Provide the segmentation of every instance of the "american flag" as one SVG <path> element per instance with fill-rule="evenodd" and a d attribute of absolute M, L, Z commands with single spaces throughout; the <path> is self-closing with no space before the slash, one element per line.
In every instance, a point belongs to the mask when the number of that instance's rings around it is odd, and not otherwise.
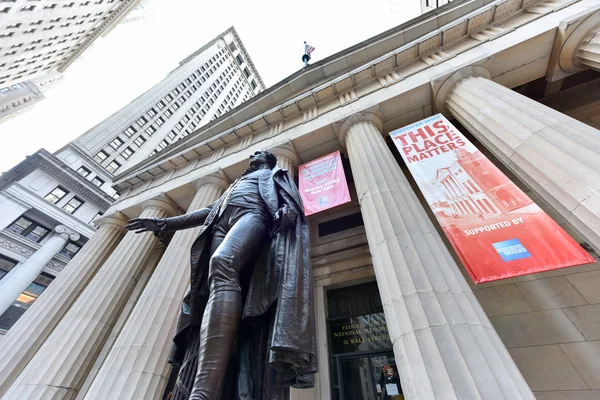
<path fill-rule="evenodd" d="M 304 45 L 305 43 L 305 54 L 306 54 L 310 55 L 315 49 L 315 48 L 309 45 L 305 42 Z"/>

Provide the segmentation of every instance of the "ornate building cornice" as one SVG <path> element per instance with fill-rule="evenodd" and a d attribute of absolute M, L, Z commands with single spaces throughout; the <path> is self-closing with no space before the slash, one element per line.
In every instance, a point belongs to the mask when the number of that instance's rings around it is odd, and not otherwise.
<path fill-rule="evenodd" d="M 97 206 L 102 210 L 106 210 L 112 202 L 110 197 L 97 187 L 83 177 L 78 174 L 53 155 L 42 149 L 30 156 L 13 168 L 0 176 L 0 189 L 3 189 L 37 169 L 39 169 L 56 179 L 67 188 L 83 197 L 88 201 Z"/>
<path fill-rule="evenodd" d="M 468 0 L 451 2 L 439 11 L 429 13 L 323 60 L 289 77 L 196 131 L 167 150 L 140 163 L 136 167 L 123 172 L 115 178 L 117 191 L 135 187 L 156 179 L 168 172 L 200 159 L 197 165 L 206 165 L 214 152 L 244 141 L 255 144 L 257 140 L 246 141 L 252 137 L 273 137 L 270 133 L 266 136 L 265 132 L 273 132 L 277 135 L 313 120 L 318 117 L 380 90 L 384 90 L 406 79 L 436 66 L 476 47 L 514 31 L 516 27 L 505 29 L 498 26 L 517 15 L 521 15 L 520 24 L 525 25 L 574 1 L 565 0 L 549 7 L 535 7 L 541 0 L 497 0 L 491 2 Z M 431 27 L 426 33 L 422 34 L 426 27 Z M 358 52 L 364 53 L 361 57 L 356 56 Z"/>

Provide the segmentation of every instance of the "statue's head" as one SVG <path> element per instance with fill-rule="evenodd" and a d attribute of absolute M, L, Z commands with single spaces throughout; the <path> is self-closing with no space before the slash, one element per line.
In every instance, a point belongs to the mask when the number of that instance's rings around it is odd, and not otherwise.
<path fill-rule="evenodd" d="M 250 156 L 250 168 L 258 168 L 266 164 L 271 170 L 275 167 L 277 163 L 277 159 L 275 155 L 268 151 L 264 150 L 257 151 Z"/>

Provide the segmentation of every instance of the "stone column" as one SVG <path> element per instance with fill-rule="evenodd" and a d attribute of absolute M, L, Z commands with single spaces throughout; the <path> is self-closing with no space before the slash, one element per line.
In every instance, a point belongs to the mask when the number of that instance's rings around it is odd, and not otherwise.
<path fill-rule="evenodd" d="M 79 241 L 80 235 L 64 225 L 59 225 L 54 228 L 54 233 L 27 261 L 12 269 L 0 282 L 0 315 L 4 313 L 24 290 L 34 281 L 44 268 L 61 249 L 70 241 Z"/>
<path fill-rule="evenodd" d="M 190 249 L 201 228 L 197 227 L 175 233 L 132 313 L 123 328 L 105 362 L 102 366 L 85 397 L 86 400 L 116 399 L 160 399 L 164 390 L 170 370 L 167 360 L 171 347 L 182 298 L 189 283 L 189 269 Z M 197 187 L 197 192 L 187 212 L 203 208 L 215 202 L 229 185 L 228 179 L 220 172 L 199 179 Z"/>
<path fill-rule="evenodd" d="M 339 129 L 339 140 L 346 145 L 360 203 L 373 264 L 405 397 L 410 399 L 535 399 L 532 393 L 475 297 L 381 135 L 381 122 L 375 115 L 364 112 L 348 118 Z"/>
<path fill-rule="evenodd" d="M 120 314 L 108 338 L 105 343 L 78 394 L 75 400 L 80 400 L 84 398 L 92 383 L 106 359 L 114 344 L 118 336 L 122 330 L 135 306 L 139 300 L 143 291 L 165 251 L 165 245 L 160 241 L 153 251 L 147 263 L 126 304 Z"/>
<path fill-rule="evenodd" d="M 128 232 L 64 317 L 2 399 L 7 400 L 46 400 L 72 399 L 76 396 L 120 314 L 158 241 L 152 233 L 137 234 Z M 141 217 L 158 218 L 178 214 L 178 207 L 162 194 L 159 198 L 144 202 Z"/>
<path fill-rule="evenodd" d="M 600 31 L 597 30 L 589 35 L 580 45 L 576 54 L 576 59 L 579 64 L 584 65 L 588 67 L 597 71 L 600 71 Z"/>
<path fill-rule="evenodd" d="M 511 171 L 538 194 L 563 217 L 573 229 L 587 241 L 595 250 L 600 251 L 600 131 L 496 83 L 476 71 L 465 69 L 453 74 L 441 88 L 437 101 L 438 109 L 450 113 Z M 475 76 L 469 76 L 474 71 Z"/>
<path fill-rule="evenodd" d="M 278 161 L 278 166 L 288 170 L 293 179 L 296 177 L 296 170 L 299 164 L 299 158 L 291 142 L 289 141 L 269 150 L 277 157 Z"/>
<path fill-rule="evenodd" d="M 63 317 L 119 242 L 124 234 L 125 217 L 121 212 L 102 218 L 95 223 L 100 226 L 97 231 L 68 264 L 61 273 L 27 311 L 7 333 L 0 342 L 0 397 L 4 394 Z"/>

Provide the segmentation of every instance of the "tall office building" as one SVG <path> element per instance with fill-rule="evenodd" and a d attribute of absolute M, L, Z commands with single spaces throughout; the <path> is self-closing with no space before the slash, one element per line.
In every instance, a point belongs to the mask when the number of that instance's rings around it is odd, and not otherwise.
<path fill-rule="evenodd" d="M 111 30 L 126 14 L 137 6 L 140 0 L 101 0 L 71 1 L 43 0 L 34 2 L 25 0 L 3 0 L 0 4 L 0 87 L 6 91 L 13 91 L 13 85 L 22 83 L 21 89 L 33 92 L 22 97 L 19 101 L 24 104 L 22 99 L 31 96 L 27 108 L 44 97 L 32 87 L 37 86 L 32 80 L 49 80 L 53 76 L 66 70 L 97 38 Z M 0 122 L 7 119 L 7 116 L 23 109 L 19 104 L 13 107 L 11 99 L 10 106 L 3 105 L 0 109 Z"/>
<path fill-rule="evenodd" d="M 119 25 L 128 24 L 134 22 L 139 22 L 144 21 L 155 15 L 155 10 L 150 6 L 151 0 L 141 0 L 132 10 L 132 11 L 123 16 L 119 21 Z M 110 32 L 106 32 L 104 35 L 108 34 Z"/>
<path fill-rule="evenodd" d="M 42 75 L 36 78 L 13 84 L 6 87 L 0 88 L 0 124 L 5 121 L 31 109 L 37 103 L 45 98 L 45 92 L 50 89 L 55 87 L 56 85 L 63 77 L 62 73 L 56 71 L 48 74 Z"/>
<path fill-rule="evenodd" d="M 84 154 L 88 159 L 92 158 L 113 176 L 118 174 L 154 154 L 161 151 L 170 144 L 186 136 L 191 132 L 221 115 L 262 91 L 265 86 L 234 28 L 231 27 L 180 62 L 179 66 L 165 77 L 162 81 L 121 109 L 85 133 L 68 146 L 57 153 L 59 159 L 74 153 Z M 78 159 L 74 168 L 78 168 L 81 163 Z"/>

